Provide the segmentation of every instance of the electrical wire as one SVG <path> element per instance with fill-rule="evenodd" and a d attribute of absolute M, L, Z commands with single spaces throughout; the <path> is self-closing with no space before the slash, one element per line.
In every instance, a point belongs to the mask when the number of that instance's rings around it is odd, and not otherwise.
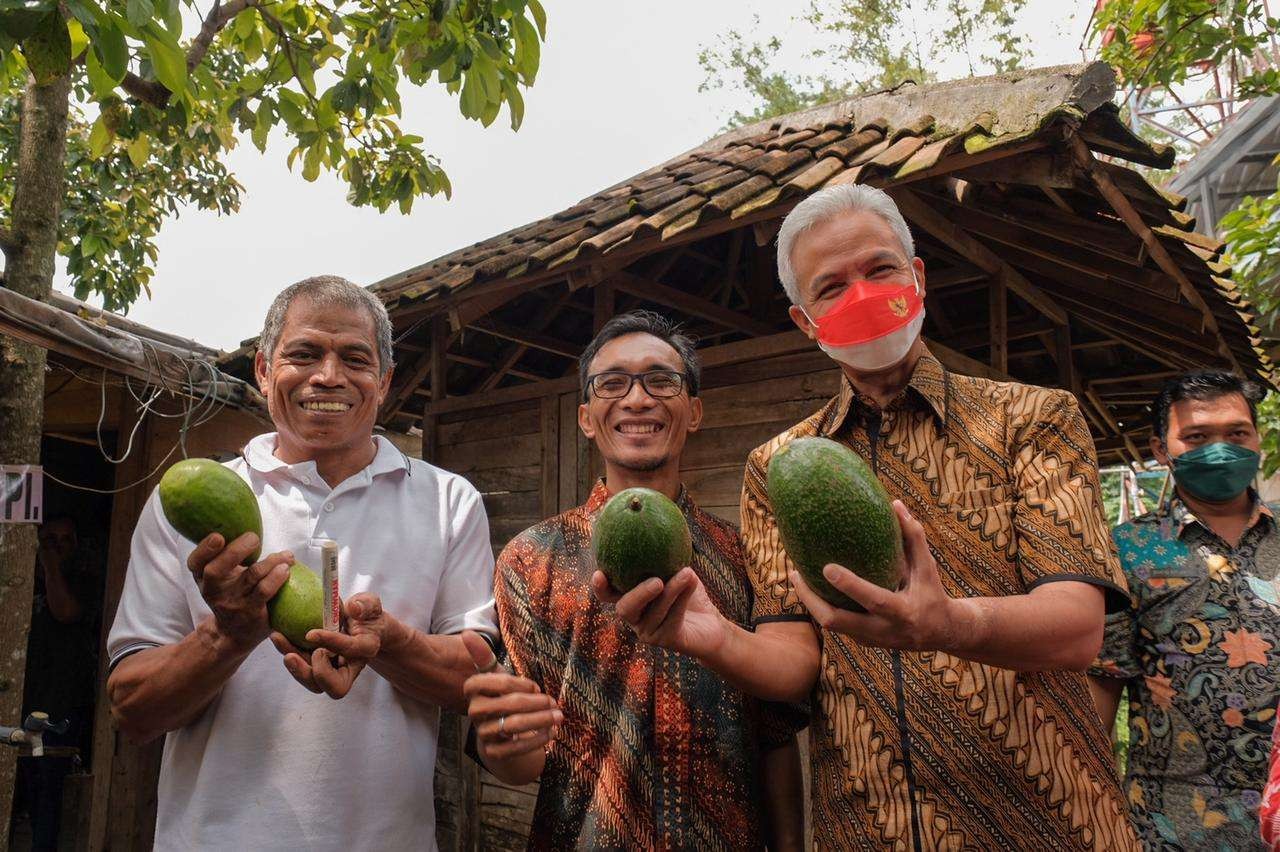
<path fill-rule="evenodd" d="M 58 365 L 75 379 L 100 386 L 100 410 L 95 429 L 98 450 L 104 459 L 114 465 L 121 465 L 132 455 L 137 434 L 148 415 L 169 419 L 182 419 L 178 429 L 178 439 L 156 466 L 140 479 L 120 487 L 104 489 L 68 482 L 45 470 L 43 476 L 65 487 L 75 490 L 108 495 L 120 493 L 145 483 L 164 467 L 175 452 L 181 450 L 183 458 L 187 458 L 186 438 L 190 431 L 216 418 L 230 402 L 220 391 L 224 383 L 220 371 L 206 359 L 177 356 L 186 375 L 170 384 L 166 382 L 160 350 L 149 341 L 140 340 L 148 373 L 156 377 L 156 381 L 145 380 L 140 393 L 135 389 L 132 379 L 126 374 L 118 382 L 108 382 L 108 370 L 103 369 L 97 382 L 93 382 L 69 367 Z M 107 384 L 125 389 L 136 404 L 136 417 L 123 453 L 117 459 L 106 449 L 102 433 L 107 407 Z M 155 406 L 165 393 L 182 400 L 181 410 L 170 414 L 159 410 Z"/>

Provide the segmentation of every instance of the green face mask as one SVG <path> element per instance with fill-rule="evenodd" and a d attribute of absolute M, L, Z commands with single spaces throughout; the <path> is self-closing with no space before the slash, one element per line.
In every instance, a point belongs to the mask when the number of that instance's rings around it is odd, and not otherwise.
<path fill-rule="evenodd" d="M 1259 468 L 1260 454 L 1240 445 L 1222 442 L 1205 445 L 1172 458 L 1173 475 L 1177 484 L 1193 497 L 1212 502 L 1224 502 L 1241 494 L 1251 484 Z"/>

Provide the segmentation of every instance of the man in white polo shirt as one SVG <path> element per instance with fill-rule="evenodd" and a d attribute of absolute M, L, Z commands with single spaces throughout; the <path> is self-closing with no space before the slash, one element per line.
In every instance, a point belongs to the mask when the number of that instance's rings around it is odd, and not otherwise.
<path fill-rule="evenodd" d="M 307 279 L 282 291 L 268 313 L 255 366 L 277 432 L 255 437 L 230 466 L 252 487 L 263 513 L 262 560 L 246 569 L 239 564 L 259 543 L 251 533 L 226 543 L 215 533 L 196 546 L 169 526 L 153 493 L 136 527 L 126 583 L 109 640 L 111 671 L 108 686 L 114 718 L 125 733 L 142 741 L 167 733 L 160 777 L 155 847 L 163 850 L 434 849 L 433 781 L 439 706 L 462 709 L 462 681 L 476 670 L 459 634 L 465 629 L 496 637 L 492 590 L 493 560 L 480 494 L 462 478 L 405 455 L 371 430 L 391 379 L 391 328 L 384 306 L 367 291 L 339 277 Z M 346 604 L 348 636 L 314 630 L 308 637 L 323 646 L 307 658 L 276 633 L 271 648 L 265 603 L 285 581 L 288 563 L 318 537 L 340 544 L 341 592 Z"/>

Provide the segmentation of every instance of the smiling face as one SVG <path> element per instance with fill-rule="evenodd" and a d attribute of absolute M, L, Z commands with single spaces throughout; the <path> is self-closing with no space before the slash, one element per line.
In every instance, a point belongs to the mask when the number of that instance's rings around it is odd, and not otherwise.
<path fill-rule="evenodd" d="M 372 445 L 372 432 L 379 407 L 387 395 L 392 371 L 380 376 L 374 319 L 363 311 L 336 305 L 318 304 L 301 297 L 289 306 L 270 365 L 260 351 L 255 359 L 255 371 L 278 433 L 277 456 L 289 463 L 349 452 L 358 455 L 367 453 Z"/>
<path fill-rule="evenodd" d="M 800 305 L 790 307 L 790 315 L 796 325 L 812 339 L 816 339 L 816 327 L 809 321 L 818 319 L 833 308 L 850 285 L 860 280 L 894 289 L 911 284 L 913 272 L 922 290 L 925 283 L 923 260 L 907 257 L 899 240 L 886 221 L 877 214 L 866 211 L 853 211 L 825 219 L 799 235 L 793 245 L 790 257 L 800 298 Z"/>
<path fill-rule="evenodd" d="M 688 435 L 698 429 L 702 418 L 702 400 L 689 397 L 687 386 L 678 396 L 667 398 L 652 398 L 637 379 L 626 396 L 616 399 L 600 399 L 591 392 L 586 403 L 579 406 L 579 425 L 584 435 L 595 442 L 606 463 L 628 471 L 651 472 L 672 466 L 676 469 Z M 664 341 L 648 333 L 631 333 L 613 339 L 600 348 L 589 366 L 589 375 L 611 370 L 639 373 L 655 370 L 669 370 L 684 373 L 684 365 L 677 351 Z"/>

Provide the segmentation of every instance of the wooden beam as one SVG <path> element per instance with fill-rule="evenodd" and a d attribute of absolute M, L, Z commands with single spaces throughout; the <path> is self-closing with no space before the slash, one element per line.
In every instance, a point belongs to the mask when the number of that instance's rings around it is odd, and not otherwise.
<path fill-rule="evenodd" d="M 1006 263 L 994 252 L 948 219 L 909 189 L 889 189 L 904 216 L 935 238 L 957 251 L 992 276 L 1002 278 L 1006 286 L 1025 301 L 1056 324 L 1067 323 L 1067 314 L 1052 298 L 1030 282 Z"/>
<path fill-rule="evenodd" d="M 1002 373 L 1008 373 L 1008 305 L 1006 281 L 1004 277 L 997 276 L 992 279 L 988 292 L 990 343 L 990 363 L 992 368 Z"/>
<path fill-rule="evenodd" d="M 442 403 L 448 398 L 447 379 L 447 351 L 450 340 L 447 321 L 442 313 L 432 317 L 429 377 L 433 402 Z M 439 426 L 438 417 L 431 413 L 424 412 L 422 420 L 422 453 L 425 461 L 434 462 L 438 456 L 438 446 Z"/>
<path fill-rule="evenodd" d="M 1122 440 L 1134 463 L 1139 465 L 1143 463 L 1142 454 L 1138 451 L 1137 447 L 1115 419 L 1106 404 L 1091 387 L 1085 389 L 1085 397 L 1090 402 L 1109 428 L 1113 430 Z"/>
<path fill-rule="evenodd" d="M 424 352 L 413 364 L 411 369 L 403 371 L 398 379 L 393 379 L 393 385 L 378 415 L 378 422 L 384 424 L 388 423 L 431 375 L 433 353 L 436 342 L 435 333 L 436 325 L 433 321 L 429 326 L 432 336 L 427 347 L 420 347 Z M 458 337 L 458 333 L 450 333 L 445 326 L 443 332 L 443 346 L 445 353 Z"/>
<path fill-rule="evenodd" d="M 515 374 L 514 366 L 527 353 L 529 346 L 517 342 L 493 368 L 494 372 L 481 383 L 477 392 L 485 392 L 493 389 L 508 374 Z M 531 321 L 531 328 L 537 332 L 543 332 L 566 305 L 572 302 L 574 290 L 569 287 L 551 302 L 543 306 Z M 530 374 L 524 374 L 527 378 Z"/>
<path fill-rule="evenodd" d="M 617 290 L 641 299 L 665 305 L 690 315 L 697 316 L 754 336 L 766 336 L 775 333 L 771 325 L 684 291 L 655 282 L 623 270 L 614 275 L 610 280 Z"/>
<path fill-rule="evenodd" d="M 468 327 L 496 337 L 571 359 L 576 359 L 581 353 L 583 346 L 529 329 L 523 329 L 495 319 L 486 317 L 473 323 Z"/>
<path fill-rule="evenodd" d="M 593 313 L 592 317 L 593 331 L 593 336 L 599 333 L 605 324 L 615 313 L 615 291 L 612 285 L 606 282 L 597 285 L 594 290 L 593 297 Z"/>
<path fill-rule="evenodd" d="M 1102 196 L 1126 225 L 1145 245 L 1152 258 L 1163 271 L 1177 282 L 1184 298 L 1203 313 L 1203 328 L 1217 338 L 1220 353 L 1239 374 L 1243 372 L 1237 360 L 1224 339 L 1211 309 L 1138 212 L 1095 159 L 1085 142 L 1077 136 L 1072 136 L 1071 143 L 1077 162 L 1091 177 Z"/>
<path fill-rule="evenodd" d="M 460 363 L 469 366 L 478 367 L 490 371 L 498 370 L 498 366 L 482 359 L 458 353 L 451 352 L 446 355 L 449 362 Z M 514 368 L 507 368 L 504 373 L 528 380 L 540 381 L 548 377 Z M 419 388 L 415 393 L 430 397 L 429 391 Z"/>
<path fill-rule="evenodd" d="M 1056 327 L 1053 336 L 1053 351 L 1057 362 L 1059 377 L 1059 384 L 1065 389 L 1078 394 L 1078 380 L 1074 364 L 1072 349 L 1070 324 L 1066 324 Z"/>
<path fill-rule="evenodd" d="M 755 245 L 750 255 L 746 280 L 746 286 L 749 308 L 752 317 L 759 321 L 766 321 L 772 312 L 772 305 L 778 286 L 776 275 L 776 253 L 771 244 Z"/>

